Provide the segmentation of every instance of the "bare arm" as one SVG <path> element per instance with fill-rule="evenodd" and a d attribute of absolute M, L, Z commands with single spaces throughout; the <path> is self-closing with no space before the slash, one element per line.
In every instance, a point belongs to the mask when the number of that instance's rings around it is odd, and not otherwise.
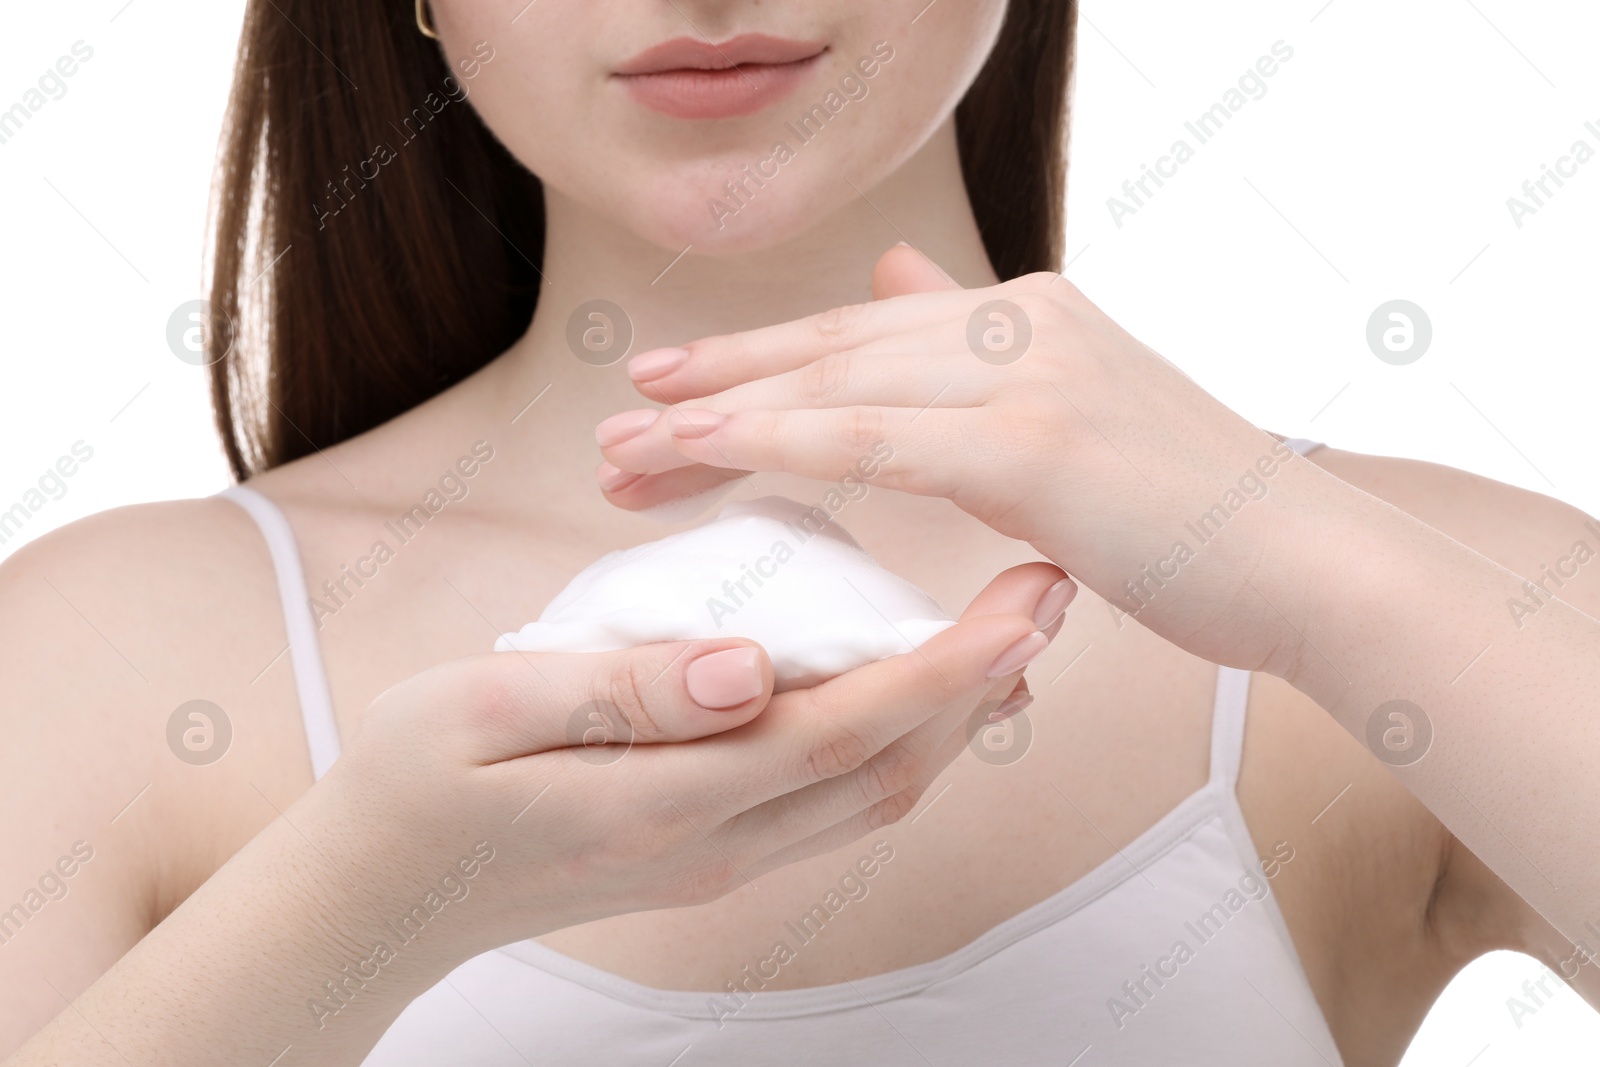
<path fill-rule="evenodd" d="M 1324 447 L 1310 455 L 1318 465 L 1478 551 L 1501 566 L 1536 583 L 1538 601 L 1555 602 L 1591 618 L 1600 618 L 1600 522 L 1559 501 L 1448 467 L 1414 461 L 1366 456 Z M 1600 966 L 1586 963 L 1582 952 L 1514 891 L 1452 833 L 1446 835 L 1428 913 L 1436 951 L 1443 953 L 1453 969 L 1493 949 L 1515 949 L 1539 958 L 1596 1007 L 1600 1007 Z M 1523 590 L 1504 607 L 1506 624 L 1515 632 L 1517 619 L 1529 626 L 1540 606 Z M 1593 950 L 1600 950 L 1600 936 L 1581 928 L 1573 936 Z"/>
<path fill-rule="evenodd" d="M 1035 273 L 979 290 L 961 290 L 908 247 L 884 253 L 874 274 L 874 302 L 789 323 L 689 342 L 685 357 L 666 369 L 642 365 L 641 393 L 676 408 L 602 451 L 613 468 L 639 474 L 608 493 L 614 504 L 634 509 L 750 471 L 782 471 L 820 477 L 848 467 L 875 445 L 889 445 L 886 461 L 860 471 L 874 485 L 950 500 L 997 531 L 1027 543 L 1154 632 L 1198 657 L 1277 675 L 1314 700 L 1381 759 L 1451 832 L 1569 939 L 1600 922 L 1600 791 L 1592 772 L 1600 754 L 1600 622 L 1439 529 L 1289 452 L 1130 335 L 1060 274 Z M 1029 323 L 1028 339 L 1001 367 L 975 359 L 967 327 L 998 296 Z M 931 421 L 908 412 L 949 394 Z M 916 351 L 886 373 L 886 354 Z M 1519 595 L 1536 611 L 1516 610 Z"/>
<path fill-rule="evenodd" d="M 188 1025 L 235 1027 L 268 1014 L 263 989 L 299 994 L 290 1016 L 303 1016 L 310 991 L 287 977 L 297 970 L 316 974 L 339 943 L 333 931 L 315 929 L 318 867 L 304 853 L 309 845 L 277 816 L 311 785 L 289 671 L 262 672 L 284 640 L 260 536 L 240 510 L 224 502 L 187 502 L 127 509 L 90 519 L 28 546 L 0 566 L 0 611 L 9 638 L 0 644 L 5 745 L 0 746 L 0 994 L 0 1058 L 59 1015 L 71 1046 L 117 1062 L 122 1041 L 104 1026 L 118 1014 L 105 999 L 82 996 L 99 977 L 114 970 L 130 979 L 120 988 L 140 991 L 128 1011 L 157 1036 L 172 1020 L 157 1004 L 169 999 L 194 1013 Z M 233 736 L 216 762 L 184 762 L 169 745 L 168 724 L 176 708 L 200 698 L 223 708 Z M 179 907 L 204 882 L 207 890 Z"/>
<path fill-rule="evenodd" d="M 0 566 L 0 612 L 8 637 L 0 646 L 0 678 L 5 678 L 4 727 L 7 743 L 0 748 L 0 904 L 0 992 L 8 1008 L 0 1014 L 0 1054 L 12 1051 L 122 956 L 172 907 L 162 886 L 182 881 L 201 850 L 172 848 L 193 824 L 192 789 L 211 777 L 184 765 L 164 749 L 164 715 L 197 693 L 184 684 L 194 664 L 184 653 L 207 651 L 180 642 L 176 651 L 156 647 L 146 613 L 167 614 L 184 602 L 205 604 L 199 583 L 182 584 L 148 554 L 143 572 L 131 571 L 96 544 L 118 544 L 132 552 L 160 554 L 162 540 L 151 535 L 164 526 L 172 549 L 208 559 L 194 515 L 187 511 L 175 522 L 152 521 L 148 508 L 88 520 L 27 546 Z M 222 634 L 249 646 L 250 638 L 224 624 Z"/>
<path fill-rule="evenodd" d="M 1600 753 L 1600 622 L 1429 524 L 1290 453 L 1131 336 L 1060 274 L 1031 274 L 980 290 L 961 290 L 906 247 L 879 258 L 872 303 L 771 327 L 691 341 L 684 359 L 640 385 L 653 400 L 681 405 L 640 432 L 601 449 L 612 467 L 641 474 L 609 495 L 630 509 L 746 471 L 777 470 L 817 476 L 849 466 L 875 443 L 890 445 L 888 460 L 861 475 L 888 488 L 949 499 L 999 532 L 1026 542 L 1159 635 L 1203 659 L 1278 675 L 1311 698 L 1392 766 L 1399 779 L 1468 847 L 1570 939 L 1600 919 L 1600 790 L 1591 771 Z M 998 370 L 974 355 L 966 326 L 997 296 L 1027 318 L 1029 341 Z M 949 391 L 936 420 L 915 422 L 907 411 Z M 885 353 L 917 352 L 885 374 Z M 1519 613 L 1511 603 L 1525 594 L 1537 611 Z"/>
<path fill-rule="evenodd" d="M 169 569 L 143 558 L 137 575 L 119 569 L 135 533 L 123 524 L 68 552 L 69 535 L 21 555 L 0 571 L 0 616 L 32 619 L 27 635 L 2 651 L 20 701 L 8 711 L 19 734 L 0 821 L 10 826 L 30 811 L 66 813 L 68 828 L 102 819 L 107 799 L 130 797 L 110 822 L 131 831 L 101 895 L 34 933 L 39 971 L 70 959 L 78 976 L 35 1000 L 8 1040 L 14 1044 L 49 1019 L 6 1063 L 12 1067 L 91 1061 L 188 1064 L 291 1062 L 332 1066 L 359 1061 L 409 1001 L 468 958 L 499 945 L 615 914 L 706 903 L 763 871 L 828 850 L 902 817 L 958 749 L 944 744 L 986 699 L 1000 700 L 1018 685 L 1022 666 L 1049 643 L 1032 618 L 1063 572 L 1043 562 L 1011 568 L 984 589 L 959 622 L 909 653 L 870 663 L 812 688 L 772 696 L 773 668 L 760 648 L 736 637 L 665 643 L 596 654 L 485 654 L 445 662 L 395 684 L 373 700 L 331 771 L 311 786 L 300 732 L 251 729 L 272 710 L 251 705 L 239 663 L 208 661 L 241 641 L 215 618 L 269 615 L 239 610 L 252 593 L 205 553 L 229 537 L 174 535 Z M 240 714 L 224 777 L 207 781 L 169 746 L 169 715 L 200 679 Z M 628 729 L 629 774 L 571 755 L 572 714 L 601 701 Z M 31 992 L 36 976 L 21 957 L 1 958 L 7 991 Z M 98 635 L 109 650 L 101 659 L 68 643 L 73 618 Z M 216 646 L 198 650 L 181 640 L 188 623 L 223 631 Z M 149 933 L 165 885 L 188 898 Z M 92 671 L 114 655 L 138 682 Z M 181 575 L 190 575 L 223 605 L 208 611 Z M 74 737 L 66 758 L 47 743 L 63 733 Z M 42 584 L 72 615 L 54 610 Z M 45 576 L 72 575 L 58 590 Z"/>

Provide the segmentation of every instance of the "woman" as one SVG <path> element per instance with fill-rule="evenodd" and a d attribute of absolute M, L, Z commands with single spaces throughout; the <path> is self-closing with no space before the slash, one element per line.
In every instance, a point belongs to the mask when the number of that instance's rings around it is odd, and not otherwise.
<path fill-rule="evenodd" d="M 28 622 L 0 652 L 12 692 L 2 782 L 5 885 L 39 884 L 0 946 L 5 1062 L 348 1063 L 1394 1063 L 1450 975 L 1484 950 L 1511 946 L 1541 957 L 1593 1000 L 1600 993 L 1580 941 L 1596 886 L 1585 708 L 1600 599 L 1592 573 L 1538 588 L 1534 618 L 1507 623 L 1503 600 L 1587 532 L 1573 508 L 1448 469 L 1275 441 L 1216 403 L 1055 277 L 1073 5 L 1055 0 L 945 4 L 523 3 L 519 0 L 291 2 L 250 5 L 226 144 L 213 295 L 215 395 L 223 438 L 246 493 L 116 511 L 44 538 L 6 563 L 0 612 Z M 775 698 L 765 655 L 737 637 L 594 655 L 484 655 L 601 552 L 659 537 L 660 523 L 629 515 L 720 488 L 730 473 L 837 514 L 885 566 L 966 611 L 960 624 L 911 653 Z M 1525 714 L 1568 744 L 1554 757 L 1517 727 Z M 619 744 L 583 747 L 597 721 Z"/>

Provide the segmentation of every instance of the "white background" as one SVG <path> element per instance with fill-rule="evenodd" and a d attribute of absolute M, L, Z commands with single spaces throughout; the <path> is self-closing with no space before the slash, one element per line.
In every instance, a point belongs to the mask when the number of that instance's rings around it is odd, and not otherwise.
<path fill-rule="evenodd" d="M 1355 450 L 1435 460 L 1558 497 L 1600 515 L 1592 420 L 1600 387 L 1593 316 L 1600 279 L 1593 242 L 1600 229 L 1600 158 L 1588 164 L 1518 229 L 1505 202 L 1581 137 L 1600 150 L 1600 70 L 1592 60 L 1600 13 L 1592 3 L 1495 0 L 1260 0 L 1222 4 L 1087 1 L 1083 9 L 1069 194 L 1068 275 L 1121 323 L 1259 426 Z M 0 311 L 0 511 L 16 502 L 78 439 L 95 454 L 0 556 L 54 527 L 124 503 L 214 493 L 228 477 L 211 425 L 202 371 L 172 356 L 165 327 L 175 306 L 197 297 L 210 175 L 243 1 L 96 0 L 79 4 L 9 4 L 0 41 L 0 110 L 9 107 L 79 39 L 95 54 L 0 152 Z M 1472 964 L 1446 992 L 1405 1060 L 1406 1067 L 1594 1063 L 1600 1019 L 1567 990 L 1516 1025 L 1505 1003 L 1539 967 L 1528 958 L 1501 952 Z M 1184 131 L 1279 39 L 1295 50 L 1266 86 L 1143 207 L 1117 227 L 1105 203 Z M 1420 304 L 1433 322 L 1432 347 L 1410 366 L 1381 363 L 1365 344 L 1366 321 L 1377 305 L 1398 297 Z"/>

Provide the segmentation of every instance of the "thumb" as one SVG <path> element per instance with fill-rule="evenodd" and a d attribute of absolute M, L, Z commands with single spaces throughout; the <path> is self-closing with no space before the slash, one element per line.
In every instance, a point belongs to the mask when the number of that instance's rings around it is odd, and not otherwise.
<path fill-rule="evenodd" d="M 913 293 L 960 289 L 959 285 L 929 258 L 907 243 L 902 242 L 888 249 L 876 263 L 872 276 L 872 297 L 876 300 Z"/>
<path fill-rule="evenodd" d="M 756 643 L 733 638 L 656 643 L 614 652 L 594 653 L 525 652 L 515 648 L 444 663 L 404 681 L 377 699 L 411 721 L 427 737 L 454 736 L 473 761 L 485 765 L 554 749 L 617 745 L 618 755 L 633 744 L 696 740 L 747 723 L 765 708 L 774 684 L 770 660 Z"/>

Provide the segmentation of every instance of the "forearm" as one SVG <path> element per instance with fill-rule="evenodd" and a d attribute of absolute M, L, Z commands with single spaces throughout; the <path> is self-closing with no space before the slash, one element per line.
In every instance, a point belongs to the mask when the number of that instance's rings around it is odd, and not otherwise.
<path fill-rule="evenodd" d="M 422 899 L 390 886 L 405 879 L 374 877 L 373 866 L 343 847 L 308 795 L 304 800 L 262 832 L 81 996 L 4 1063 L 8 1067 L 98 1062 L 176 1065 L 253 1064 L 356 1065 L 412 999 L 447 974 L 455 962 L 449 929 L 432 929 L 403 946 L 391 924 Z M 393 952 L 387 962 L 373 962 L 376 942 L 386 942 Z M 464 919 L 445 910 L 435 922 Z"/>
<path fill-rule="evenodd" d="M 1596 693 L 1600 693 L 1600 622 L 1540 591 L 1531 600 L 1523 579 L 1423 522 L 1351 486 L 1324 483 L 1293 524 L 1299 536 L 1277 547 L 1251 582 L 1283 612 L 1291 655 L 1280 656 L 1272 668 L 1314 699 L 1385 762 L 1454 834 L 1568 938 L 1600 949 L 1600 789 L 1591 773 L 1600 754 Z"/>

